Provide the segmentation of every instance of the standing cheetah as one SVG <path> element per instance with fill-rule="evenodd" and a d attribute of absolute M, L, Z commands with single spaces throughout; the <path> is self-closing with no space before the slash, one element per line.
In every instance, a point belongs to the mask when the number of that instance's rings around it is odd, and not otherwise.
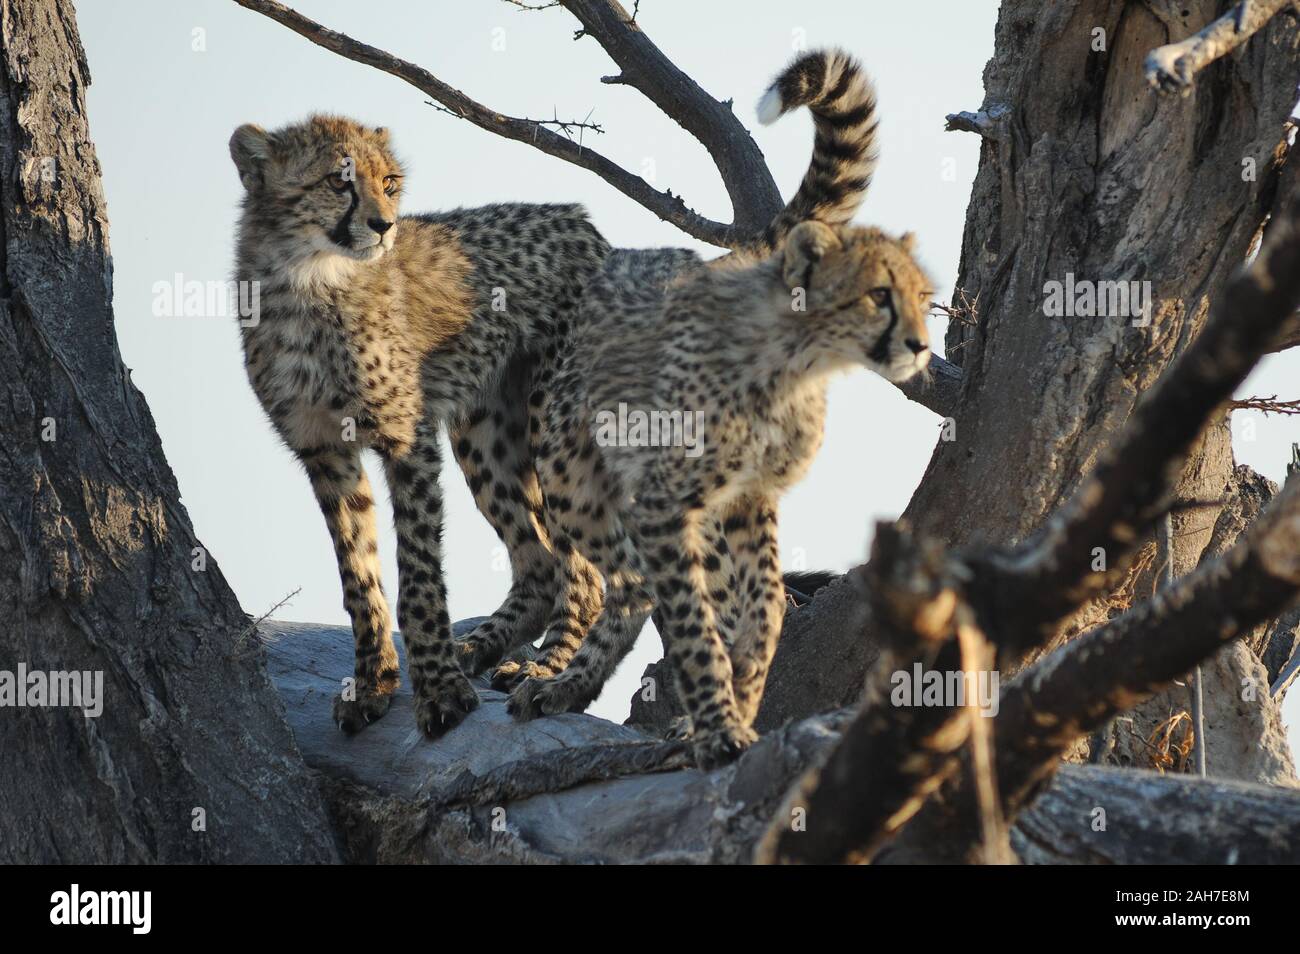
<path fill-rule="evenodd" d="M 879 231 L 847 226 L 871 177 L 875 124 L 872 89 L 854 60 L 835 51 L 805 55 L 779 76 L 759 108 L 767 121 L 805 102 L 814 110 L 818 133 L 812 166 L 799 193 L 767 235 L 776 250 L 752 249 L 705 264 L 688 251 L 614 252 L 583 295 L 578 322 L 535 403 L 534 450 L 543 491 L 547 534 L 562 558 L 593 563 L 606 581 L 603 613 L 568 666 L 557 675 L 529 673 L 513 689 L 509 708 L 520 718 L 581 708 L 589 704 L 632 643 L 657 602 L 664 615 L 664 646 L 694 727 L 696 759 L 706 767 L 727 760 L 748 743 L 785 607 L 776 538 L 777 498 L 804 474 L 821 441 L 827 377 L 836 370 L 863 364 L 899 382 L 927 366 L 930 283 L 911 256 L 911 239 L 893 240 Z M 669 424 L 667 439 L 637 440 L 628 429 L 611 435 L 609 424 L 636 418 Z"/>
<path fill-rule="evenodd" d="M 552 679 L 526 679 L 512 693 L 511 708 L 524 717 L 584 707 L 630 645 L 657 601 L 664 617 L 663 642 L 693 727 L 696 761 L 707 768 L 732 758 L 755 738 L 752 727 L 782 622 L 785 601 L 777 545 L 777 498 L 804 475 L 821 443 L 827 380 L 835 371 L 863 365 L 898 383 L 923 371 L 929 352 L 925 320 L 933 287 L 913 258 L 910 236 L 894 239 L 878 230 L 808 221 L 792 229 L 778 252 L 765 256 L 738 255 L 684 271 L 663 291 L 634 280 L 611 291 L 607 274 L 617 274 L 627 255 L 616 251 L 605 273 L 589 287 L 584 305 L 603 306 L 591 320 L 600 335 L 577 335 L 545 405 L 537 455 L 547 530 L 561 555 L 576 550 L 599 569 L 607 586 L 602 614 L 567 669 Z M 673 423 L 649 442 L 605 432 L 611 421 L 639 414 Z M 698 415 L 697 441 L 684 440 L 686 415 Z"/>
<path fill-rule="evenodd" d="M 472 671 L 496 661 L 504 650 L 535 638 L 550 623 L 560 650 L 572 651 L 599 608 L 599 580 L 591 574 L 566 578 L 539 531 L 541 498 L 526 446 L 527 396 L 538 359 L 555 359 L 555 342 L 564 332 L 579 294 L 608 252 L 608 245 L 576 205 L 497 205 L 430 215 L 398 216 L 403 173 L 385 131 L 333 116 L 317 116 L 272 132 L 247 124 L 234 131 L 229 148 L 245 189 L 237 246 L 236 279 L 260 284 L 260 312 L 241 329 L 246 367 L 254 391 L 277 432 L 305 467 L 332 538 L 356 644 L 355 683 L 334 702 L 335 721 L 351 732 L 386 713 L 400 676 L 377 556 L 373 496 L 359 455 L 368 447 L 380 455 L 392 496 L 398 541 L 398 617 L 407 650 L 417 725 L 431 737 L 458 723 L 479 701 L 461 666 Z M 508 547 L 514 575 L 511 592 L 493 617 L 459 644 L 452 639 L 441 565 L 442 509 L 439 436 L 443 425 L 479 506 Z"/>

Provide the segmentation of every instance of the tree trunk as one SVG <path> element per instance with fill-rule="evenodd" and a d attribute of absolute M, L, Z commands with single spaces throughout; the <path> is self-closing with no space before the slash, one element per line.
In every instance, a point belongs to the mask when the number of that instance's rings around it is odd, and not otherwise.
<path fill-rule="evenodd" d="M 89 76 L 69 0 L 3 0 L 0 83 L 0 224 L 4 235 L 0 269 L 0 658 L 0 672 L 73 671 L 102 674 L 102 713 L 93 718 L 76 707 L 0 708 L 0 744 L 7 770 L 0 773 L 0 861 L 11 862 L 328 861 L 337 856 L 319 793 L 301 758 L 265 672 L 263 648 L 217 567 L 196 539 L 146 405 L 121 362 L 113 329 L 107 219 L 97 160 L 89 137 L 84 96 Z"/>
<path fill-rule="evenodd" d="M 981 160 L 970 201 L 957 286 L 978 302 L 976 325 L 950 322 L 946 345 L 963 376 L 953 440 L 940 441 L 905 515 L 917 529 L 956 546 L 978 541 L 1011 544 L 1025 539 L 1071 494 L 1144 393 L 1199 331 L 1229 275 L 1242 263 L 1273 204 L 1286 147 L 1284 123 L 1295 105 L 1300 69 L 1300 36 L 1295 15 L 1283 13 L 1248 44 L 1200 74 L 1187 97 L 1159 97 L 1148 88 L 1140 65 L 1150 50 L 1198 31 L 1221 11 L 1213 1 L 1131 3 L 1120 0 L 1004 0 L 981 111 L 999 118 L 984 126 Z M 1150 282 L 1150 325 L 1122 316 L 1049 317 L 1045 312 L 1047 282 L 1068 282 Z M 1184 467 L 1175 495 L 1182 502 L 1232 500 L 1244 475 L 1235 475 L 1227 421 L 1208 428 Z M 1125 583 L 1062 626 L 1060 640 L 1072 638 L 1153 593 L 1158 551 L 1153 539 L 1138 556 Z M 1173 514 L 1173 562 L 1176 577 L 1194 569 L 1211 537 L 1222 503 Z M 1186 694 L 1166 693 L 1133 730 L 1145 737 L 1172 707 L 1185 708 Z M 1235 744 L 1251 745 L 1265 719 L 1215 726 Z M 1241 688 L 1216 681 L 1206 688 L 1236 695 Z M 1269 780 L 1295 776 L 1288 763 Z"/>
<path fill-rule="evenodd" d="M 954 441 L 941 441 L 906 515 L 918 529 L 958 545 L 980 538 L 1006 543 L 1022 540 L 1069 495 L 1144 392 L 1199 330 L 1230 273 L 1242 263 L 1273 198 L 1274 158 L 1295 100 L 1300 61 L 1295 18 L 1283 13 L 1254 41 L 1204 73 L 1187 98 L 1160 98 L 1147 89 L 1140 65 L 1150 49 L 1189 34 L 1213 18 L 1219 4 L 1206 0 L 1176 4 L 1093 0 L 1005 0 L 1000 13 L 994 55 L 985 72 L 985 112 L 1008 107 L 987 133 L 968 211 L 958 285 L 978 300 L 978 325 L 951 322 L 946 347 L 964 373 Z M 1044 284 L 1069 276 L 1078 281 L 1149 281 L 1154 300 L 1149 326 L 1137 327 L 1126 317 L 1046 317 Z M 1211 430 L 1184 472 L 1183 492 L 1204 491 L 1218 497 L 1232 476 L 1227 433 Z M 1193 568 L 1215 521 L 1199 511 L 1176 519 L 1176 571 Z M 1093 36 L 1104 37 L 1105 52 L 1092 50 Z"/>

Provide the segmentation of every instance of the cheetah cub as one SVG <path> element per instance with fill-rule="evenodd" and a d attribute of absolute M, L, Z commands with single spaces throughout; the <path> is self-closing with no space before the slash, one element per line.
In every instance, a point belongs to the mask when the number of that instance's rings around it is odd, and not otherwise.
<path fill-rule="evenodd" d="M 898 383 L 921 373 L 930 359 L 926 318 L 933 285 L 913 257 L 913 237 L 893 238 L 878 229 L 805 221 L 792 228 L 776 252 L 738 255 L 692 266 L 686 253 L 665 252 L 664 272 L 675 274 L 661 294 L 619 280 L 619 251 L 586 293 L 595 326 L 574 341 L 543 412 L 538 460 L 549 532 L 561 552 L 574 547 L 597 566 L 606 579 L 605 606 L 582 651 L 638 632 L 657 601 L 663 612 L 663 642 L 692 724 L 696 759 L 705 768 L 728 762 L 756 738 L 752 727 L 783 619 L 784 598 L 777 540 L 777 498 L 805 474 L 822 440 L 828 377 L 839 371 L 863 365 Z M 521 686 L 512 701 L 525 716 L 574 707 L 565 682 L 573 667 L 552 680 Z"/>

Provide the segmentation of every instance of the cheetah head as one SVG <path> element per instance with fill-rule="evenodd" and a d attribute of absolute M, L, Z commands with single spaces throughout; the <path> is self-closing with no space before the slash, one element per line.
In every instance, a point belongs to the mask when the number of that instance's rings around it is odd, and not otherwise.
<path fill-rule="evenodd" d="M 804 221 L 791 230 L 782 249 L 781 271 L 786 287 L 797 294 L 802 289 L 805 314 L 798 316 L 810 325 L 814 348 L 830 364 L 864 364 L 892 382 L 904 382 L 926 369 L 930 356 L 926 320 L 933 294 L 933 284 L 913 257 L 914 238 L 910 233 L 896 239 L 875 228 L 848 226 L 833 227 L 816 221 Z"/>
<path fill-rule="evenodd" d="M 258 229 L 263 240 L 271 241 L 291 262 L 314 255 L 337 256 L 363 261 L 374 261 L 392 248 L 397 231 L 397 211 L 403 175 L 402 168 L 390 149 L 388 130 L 364 126 L 346 118 L 318 115 L 271 132 L 249 123 L 237 128 L 230 139 L 230 152 L 246 191 L 245 225 Z"/>

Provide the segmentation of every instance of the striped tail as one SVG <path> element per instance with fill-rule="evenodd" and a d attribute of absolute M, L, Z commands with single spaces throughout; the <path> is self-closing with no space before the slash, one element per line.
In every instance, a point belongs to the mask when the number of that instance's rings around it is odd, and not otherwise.
<path fill-rule="evenodd" d="M 775 79 L 758 103 L 758 120 L 766 126 L 796 107 L 807 105 L 813 114 L 816 132 L 811 164 L 796 194 L 763 234 L 763 242 L 772 249 L 794 225 L 809 218 L 831 225 L 847 224 L 859 208 L 872 177 L 878 157 L 876 149 L 877 122 L 875 95 L 872 83 L 857 60 L 842 50 L 830 49 L 803 53 Z"/>

